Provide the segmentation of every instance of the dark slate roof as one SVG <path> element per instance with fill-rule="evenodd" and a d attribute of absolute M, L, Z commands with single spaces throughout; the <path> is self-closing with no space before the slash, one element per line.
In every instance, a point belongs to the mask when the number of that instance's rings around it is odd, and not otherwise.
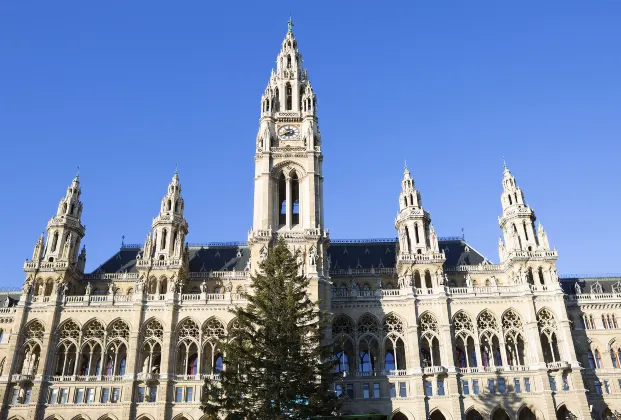
<path fill-rule="evenodd" d="M 341 270 L 361 268 L 389 268 L 395 266 L 397 241 L 394 237 L 385 239 L 341 240 L 333 240 L 328 250 L 328 254 L 331 261 L 331 270 Z M 210 243 L 202 245 L 193 245 L 189 247 L 190 256 L 189 267 L 191 272 L 236 270 L 241 271 L 245 270 L 250 255 L 249 248 L 243 243 Z M 446 258 L 445 266 L 468 265 L 476 265 L 482 263 L 487 259 L 462 239 L 456 238 L 440 238 L 439 243 L 439 248 L 444 251 Z M 96 273 L 105 273 L 136 272 L 136 256 L 141 250 L 139 245 L 128 245 L 122 247 L 118 252 L 94 271 Z"/>
<path fill-rule="evenodd" d="M 333 240 L 327 252 L 331 261 L 331 269 L 343 269 L 395 267 L 397 240 L 396 239 L 356 240 Z M 486 260 L 484 256 L 470 246 L 462 238 L 454 238 L 439 239 L 439 249 L 445 253 L 446 259 L 445 266 L 468 265 L 477 265 Z"/>
<path fill-rule="evenodd" d="M 126 272 L 133 273 L 137 272 L 136 265 L 136 255 L 142 250 L 137 246 L 130 247 L 123 247 L 115 254 L 112 257 L 97 268 L 93 273 L 121 273 Z"/>
<path fill-rule="evenodd" d="M 250 254 L 249 248 L 245 245 L 234 243 L 216 243 L 214 244 L 197 245 L 189 247 L 189 267 L 191 272 L 235 270 L 240 271 L 244 270 L 247 264 Z M 124 246 L 107 261 L 94 270 L 94 273 L 120 273 L 127 272 L 132 273 L 137 272 L 136 265 L 136 256 L 142 249 L 138 246 Z"/>
<path fill-rule="evenodd" d="M 220 271 L 231 270 L 241 271 L 245 270 L 248 261 L 250 256 L 250 249 L 246 246 L 235 245 L 227 246 L 214 246 L 207 245 L 198 247 L 189 247 L 189 268 L 190 272 L 213 271 Z"/>
<path fill-rule="evenodd" d="M 21 294 L 21 291 L 15 291 L 11 290 L 11 291 L 4 292 L 0 292 L 0 307 L 10 307 L 15 306 L 18 302 L 20 298 Z"/>
<path fill-rule="evenodd" d="M 612 286 L 621 280 L 621 274 L 606 274 L 608 275 L 596 276 L 568 275 L 561 276 L 560 283 L 563 290 L 566 294 L 572 295 L 576 295 L 575 284 L 578 283 L 582 289 L 582 293 L 590 293 L 591 286 L 597 282 L 599 282 L 602 287 L 602 293 L 612 293 Z"/>

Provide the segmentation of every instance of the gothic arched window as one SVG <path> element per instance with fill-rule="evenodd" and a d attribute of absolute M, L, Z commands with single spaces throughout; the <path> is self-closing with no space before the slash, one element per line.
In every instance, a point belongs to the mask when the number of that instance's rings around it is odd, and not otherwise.
<path fill-rule="evenodd" d="M 537 319 L 540 333 L 542 350 L 543 351 L 544 361 L 547 363 L 555 362 L 561 360 L 557 340 L 557 325 L 553 314 L 546 308 L 543 308 L 537 315 Z"/>
<path fill-rule="evenodd" d="M 291 190 L 292 212 L 292 225 L 298 225 L 300 221 L 299 183 L 299 180 L 296 172 L 294 171 L 291 176 Z"/>
<path fill-rule="evenodd" d="M 56 231 L 53 236 L 51 251 L 51 252 L 55 252 L 57 247 L 59 234 L 58 235 L 58 231 Z"/>
<path fill-rule="evenodd" d="M 279 215 L 279 225 L 283 227 L 286 223 L 287 204 L 286 195 L 286 181 L 284 173 L 281 173 L 278 182 L 278 193 Z"/>
<path fill-rule="evenodd" d="M 161 248 L 159 249 L 163 250 L 166 248 L 167 230 L 165 229 L 163 229 L 162 234 L 161 244 Z"/>
<path fill-rule="evenodd" d="M 287 83 L 285 89 L 285 110 L 288 111 L 292 110 L 292 88 L 290 83 Z"/>
<path fill-rule="evenodd" d="M 430 313 L 428 312 L 421 315 L 419 323 L 421 358 L 422 367 L 437 366 L 441 366 L 441 359 L 439 347 L 439 329 L 437 319 Z"/>

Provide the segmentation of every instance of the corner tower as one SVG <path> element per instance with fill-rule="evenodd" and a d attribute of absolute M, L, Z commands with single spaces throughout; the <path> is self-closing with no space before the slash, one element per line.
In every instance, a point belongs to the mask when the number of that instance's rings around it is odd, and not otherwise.
<path fill-rule="evenodd" d="M 289 20 L 288 29 L 276 61 L 276 69 L 272 70 L 268 84 L 261 98 L 261 114 L 259 128 L 256 139 L 254 212 L 253 227 L 249 234 L 249 243 L 252 248 L 252 269 L 256 268 L 255 262 L 263 258 L 272 239 L 283 236 L 291 245 L 293 251 L 299 251 L 299 259 L 305 261 L 304 271 L 309 275 L 323 275 L 323 264 L 328 238 L 324 227 L 321 137 L 319 131 L 316 111 L 317 101 L 309 80 L 307 70 L 302 67 L 303 60 L 292 30 L 293 23 Z"/>

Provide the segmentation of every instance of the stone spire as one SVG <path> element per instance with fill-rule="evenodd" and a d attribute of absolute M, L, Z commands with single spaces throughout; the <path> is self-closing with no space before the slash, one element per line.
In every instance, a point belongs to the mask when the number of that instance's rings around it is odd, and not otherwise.
<path fill-rule="evenodd" d="M 35 245 L 33 252 L 32 261 L 39 261 L 42 259 L 44 250 L 44 243 L 45 235 L 43 231 Z"/>
<path fill-rule="evenodd" d="M 153 236 L 152 252 L 150 243 L 150 234 L 145 245 L 144 258 L 148 258 L 147 252 L 158 259 L 177 259 L 181 257 L 183 250 L 183 244 L 188 231 L 188 225 L 183 215 L 184 209 L 184 202 L 181 196 L 181 186 L 178 173 L 176 169 L 168 188 L 167 192 L 162 200 L 159 215 L 154 219 L 152 224 Z"/>
<path fill-rule="evenodd" d="M 499 219 L 500 226 L 503 231 L 507 251 L 514 251 L 516 250 L 529 251 L 537 250 L 539 247 L 535 231 L 534 224 L 536 219 L 534 211 L 526 204 L 523 192 L 517 184 L 515 178 L 505 163 L 504 167 L 502 183 L 503 189 L 501 196 L 501 201 L 503 212 Z"/>
<path fill-rule="evenodd" d="M 81 190 L 78 172 L 67 189 L 65 196 L 60 201 L 57 210 L 57 215 L 48 221 L 47 232 L 47 243 L 45 250 L 44 259 L 49 262 L 56 261 L 65 261 L 74 264 L 77 260 L 80 242 L 85 233 L 85 228 L 81 223 L 81 217 L 83 206 L 80 198 L 81 194 Z"/>
<path fill-rule="evenodd" d="M 406 165 L 404 172 L 402 182 L 402 190 L 399 196 L 399 212 L 395 221 L 395 226 L 399 233 L 400 251 L 403 254 L 425 254 L 429 252 L 433 252 L 438 249 L 437 238 L 435 231 L 432 227 L 429 213 L 422 208 L 422 201 L 420 193 L 415 187 L 414 181 Z"/>

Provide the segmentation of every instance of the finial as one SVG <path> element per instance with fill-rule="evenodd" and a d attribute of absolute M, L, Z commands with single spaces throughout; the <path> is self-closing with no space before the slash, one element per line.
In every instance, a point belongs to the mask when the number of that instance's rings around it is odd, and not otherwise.
<path fill-rule="evenodd" d="M 178 169 L 179 165 L 177 161 L 176 164 L 175 176 L 176 175 L 178 175 Z"/>
<path fill-rule="evenodd" d="M 292 28 L 294 25 L 292 21 L 291 13 L 290 12 L 290 17 L 288 23 L 287 21 L 288 25 L 288 33 L 291 33 L 292 32 Z"/>
<path fill-rule="evenodd" d="M 121 247 L 124 247 L 125 245 L 124 243 L 125 235 L 122 235 L 122 240 Z"/>
<path fill-rule="evenodd" d="M 80 171 L 80 167 L 78 164 L 77 168 L 77 172 L 75 178 L 78 179 L 79 179 Z"/>

